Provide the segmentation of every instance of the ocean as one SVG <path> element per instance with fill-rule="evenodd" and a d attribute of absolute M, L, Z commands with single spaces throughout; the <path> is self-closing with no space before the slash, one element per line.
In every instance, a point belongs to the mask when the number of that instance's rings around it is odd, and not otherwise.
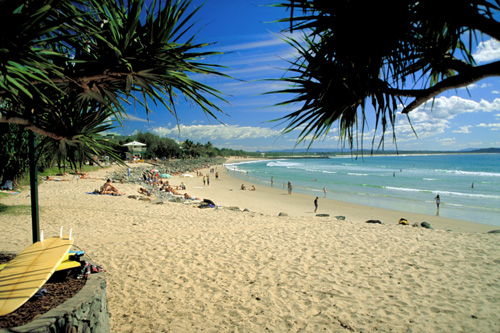
<path fill-rule="evenodd" d="M 401 155 L 367 156 L 355 158 L 350 156 L 334 157 L 322 159 L 314 158 L 265 160 L 249 162 L 226 164 L 227 171 L 234 177 L 240 179 L 248 186 L 271 186 L 271 177 L 273 177 L 273 186 L 287 191 L 287 183 L 291 181 L 294 191 L 323 198 L 326 188 L 326 197 L 335 200 L 389 209 L 432 215 L 436 214 L 435 196 L 439 195 L 441 200 L 439 215 L 443 217 L 500 226 L 500 154 L 431 154 L 429 155 Z"/>

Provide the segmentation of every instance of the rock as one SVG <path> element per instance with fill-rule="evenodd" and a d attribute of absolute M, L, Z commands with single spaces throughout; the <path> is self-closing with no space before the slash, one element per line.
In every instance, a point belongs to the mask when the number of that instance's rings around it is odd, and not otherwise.
<path fill-rule="evenodd" d="M 496 233 L 500 234 L 500 230 L 490 230 L 492 231 L 488 231 L 487 233 L 496 234 L 498 234 Z"/>
<path fill-rule="evenodd" d="M 328 217 L 331 215 L 327 214 L 316 214 L 317 217 Z"/>
<path fill-rule="evenodd" d="M 429 229 L 432 229 L 431 225 L 427 222 L 422 222 L 421 224 L 421 228 L 422 227 Z"/>
<path fill-rule="evenodd" d="M 339 221 L 344 221 L 345 220 L 345 216 L 335 216 L 335 218 Z"/>
<path fill-rule="evenodd" d="M 135 195 L 129 195 L 128 198 L 133 199 L 137 199 L 137 196 Z"/>
<path fill-rule="evenodd" d="M 230 206 L 226 208 L 229 210 L 236 211 L 240 211 L 240 208 L 236 206 Z"/>
<path fill-rule="evenodd" d="M 378 224 L 382 224 L 383 223 L 379 220 L 367 220 L 366 223 Z"/>
<path fill-rule="evenodd" d="M 404 218 L 400 218 L 399 222 L 398 223 L 398 224 L 403 225 L 409 225 L 409 224 L 408 220 Z"/>
<path fill-rule="evenodd" d="M 180 197 L 173 197 L 175 198 L 171 201 L 178 203 L 182 203 L 186 200 L 184 198 Z"/>
<path fill-rule="evenodd" d="M 288 214 L 283 212 L 281 212 L 277 215 L 280 216 L 288 216 Z"/>
<path fill-rule="evenodd" d="M 242 210 L 245 212 L 249 212 L 249 209 L 246 208 Z"/>

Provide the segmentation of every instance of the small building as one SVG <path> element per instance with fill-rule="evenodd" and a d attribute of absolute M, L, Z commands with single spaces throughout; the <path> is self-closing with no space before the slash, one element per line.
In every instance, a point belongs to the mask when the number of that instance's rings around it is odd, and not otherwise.
<path fill-rule="evenodd" d="M 141 159 L 143 155 L 146 151 L 146 144 L 135 141 L 133 141 L 122 145 L 128 149 L 126 153 L 126 159 L 131 160 L 133 160 L 135 156 L 136 157 L 140 159 Z"/>

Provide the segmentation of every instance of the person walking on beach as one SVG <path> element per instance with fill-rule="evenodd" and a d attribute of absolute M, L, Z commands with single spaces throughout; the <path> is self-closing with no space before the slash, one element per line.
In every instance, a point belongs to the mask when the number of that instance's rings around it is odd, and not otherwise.
<path fill-rule="evenodd" d="M 289 180 L 288 185 L 288 194 L 291 195 L 292 193 L 292 184 Z"/>
<path fill-rule="evenodd" d="M 271 187 L 273 187 L 273 176 L 271 176 Z"/>
<path fill-rule="evenodd" d="M 206 184 L 206 178 L 207 177 L 203 176 L 203 181 L 204 187 Z"/>
<path fill-rule="evenodd" d="M 438 194 L 434 199 L 435 199 L 436 204 L 437 208 L 437 212 L 436 214 L 438 217 L 439 213 L 440 197 Z"/>
<path fill-rule="evenodd" d="M 318 197 L 316 197 L 314 201 L 314 207 L 315 205 L 314 213 L 318 212 L 317 211 L 318 205 Z"/>
<path fill-rule="evenodd" d="M 323 188 L 324 196 L 324 198 L 326 198 L 327 192 L 326 188 Z"/>

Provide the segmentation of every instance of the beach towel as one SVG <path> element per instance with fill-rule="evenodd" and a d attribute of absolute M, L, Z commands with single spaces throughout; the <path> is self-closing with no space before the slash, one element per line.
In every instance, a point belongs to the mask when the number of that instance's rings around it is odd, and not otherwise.
<path fill-rule="evenodd" d="M 95 195 L 105 195 L 118 196 L 122 196 L 122 194 L 115 193 L 103 194 L 99 193 L 97 190 L 93 192 L 86 192 L 86 194 Z"/>
<path fill-rule="evenodd" d="M 12 194 L 17 194 L 20 192 L 14 191 L 6 191 L 3 193 Z"/>

